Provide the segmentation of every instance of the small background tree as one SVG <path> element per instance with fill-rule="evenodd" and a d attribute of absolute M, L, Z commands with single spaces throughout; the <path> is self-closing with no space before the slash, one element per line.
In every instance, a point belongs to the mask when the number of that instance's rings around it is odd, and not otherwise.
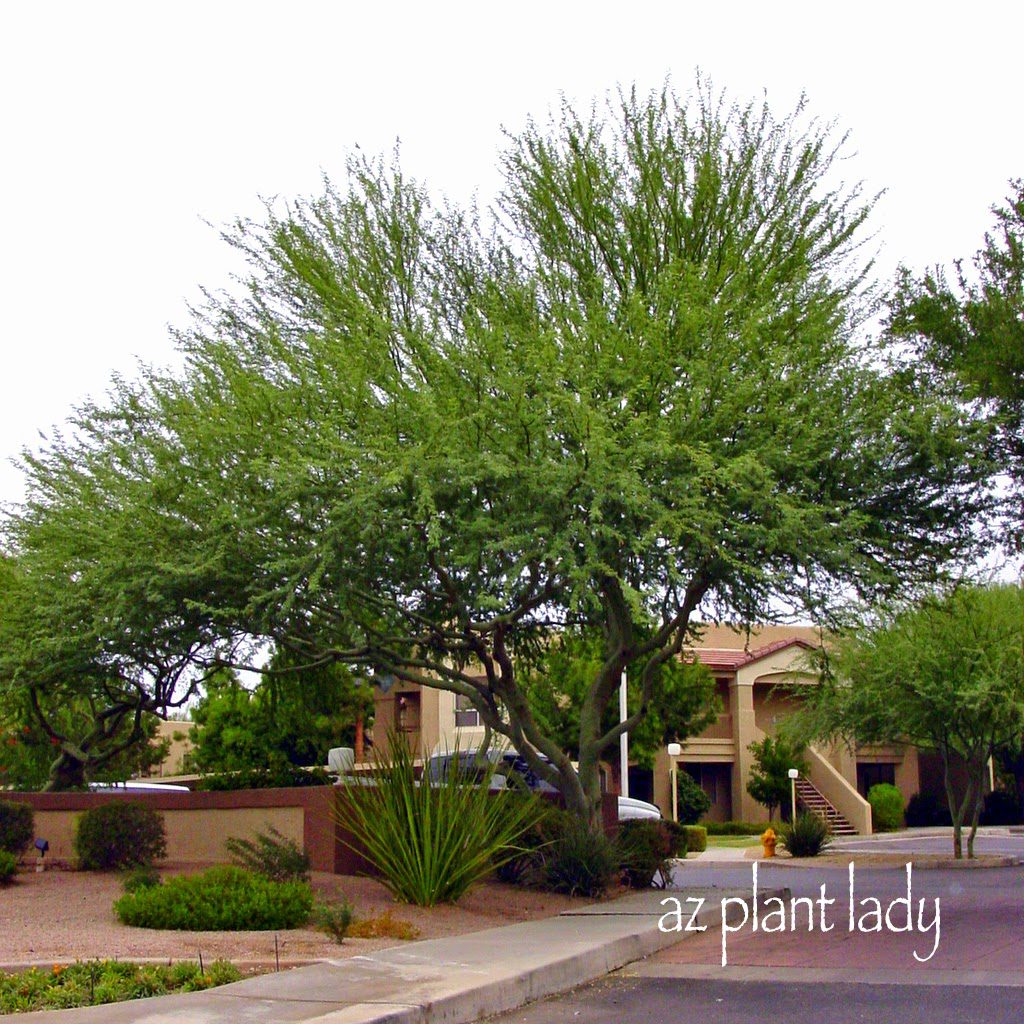
<path fill-rule="evenodd" d="M 802 756 L 802 748 L 783 738 L 766 736 L 763 740 L 751 743 L 748 747 L 754 758 L 746 788 L 752 798 L 767 808 L 770 819 L 775 820 L 775 810 L 781 809 L 782 817 L 787 821 L 791 815 L 791 781 L 787 772 L 794 767 L 802 774 L 807 774 L 809 768 Z"/>
<path fill-rule="evenodd" d="M 953 827 L 953 856 L 962 857 L 962 826 L 969 826 L 967 854 L 973 857 L 973 845 L 983 801 L 988 762 L 996 750 L 1018 738 L 1024 725 L 1024 597 L 1018 585 L 962 586 L 899 611 L 882 615 L 855 635 L 839 643 L 828 659 L 821 686 L 816 688 L 807 711 L 811 732 L 824 738 L 846 737 L 849 742 L 908 742 L 936 750 L 942 759 L 946 796 Z M 958 762 L 967 780 L 961 789 L 955 781 Z"/>

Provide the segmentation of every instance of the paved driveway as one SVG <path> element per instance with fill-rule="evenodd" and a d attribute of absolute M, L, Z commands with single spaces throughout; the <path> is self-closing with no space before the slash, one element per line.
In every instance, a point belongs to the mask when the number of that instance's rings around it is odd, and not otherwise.
<path fill-rule="evenodd" d="M 788 886 L 795 896 L 818 897 L 824 884 L 827 897 L 837 901 L 826 909 L 832 931 L 822 932 L 816 918 L 814 931 L 808 931 L 806 909 L 798 906 L 797 928 L 769 934 L 746 927 L 727 937 L 728 967 L 755 966 L 814 968 L 852 972 L 878 968 L 910 975 L 934 970 L 1024 972 L 1024 867 L 977 869 L 918 869 L 912 876 L 915 927 L 922 899 L 926 926 L 934 914 L 935 899 L 939 901 L 939 940 L 934 955 L 922 964 L 912 954 L 927 957 L 934 945 L 934 930 L 896 934 L 886 929 L 868 933 L 849 929 L 849 878 L 847 869 L 772 867 L 761 864 L 758 873 L 761 886 Z M 876 898 L 884 912 L 895 898 L 906 898 L 907 874 L 900 868 L 878 869 L 855 867 L 855 926 L 872 907 L 862 901 Z M 721 934 L 709 932 L 691 936 L 657 956 L 662 963 L 721 965 Z M 715 884 L 735 886 L 751 883 L 751 865 L 726 865 L 699 867 L 695 864 L 677 867 L 676 884 Z M 895 925 L 906 919 L 897 909 L 891 919 Z"/>
<path fill-rule="evenodd" d="M 897 835 L 866 839 L 837 840 L 833 845 L 835 850 L 845 852 L 876 852 L 918 854 L 922 853 L 952 855 L 952 834 L 942 835 L 902 833 Z M 987 832 L 977 835 L 974 848 L 976 854 L 993 854 L 1015 856 L 1024 858 L 1024 834 L 1011 834 L 1007 832 Z M 964 833 L 964 845 L 966 850 L 966 832 Z"/>

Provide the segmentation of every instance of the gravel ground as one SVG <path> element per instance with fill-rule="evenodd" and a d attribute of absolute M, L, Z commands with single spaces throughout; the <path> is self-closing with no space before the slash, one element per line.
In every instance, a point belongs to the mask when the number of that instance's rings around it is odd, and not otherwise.
<path fill-rule="evenodd" d="M 14 884 L 0 890 L 0 968 L 32 964 L 50 964 L 97 958 L 194 960 L 201 951 L 204 960 L 221 959 L 275 963 L 275 932 L 185 932 L 142 929 L 119 924 L 111 906 L 122 890 L 119 876 L 112 874 L 51 870 L 41 873 L 22 871 Z M 421 939 L 444 937 L 552 915 L 587 902 L 490 882 L 478 886 L 455 906 L 439 906 L 428 910 L 397 903 L 380 883 L 369 878 L 313 873 L 313 886 L 325 900 L 343 895 L 353 904 L 357 920 L 390 910 L 394 918 L 409 922 L 419 930 Z M 323 934 L 307 928 L 276 932 L 281 963 L 356 956 L 400 943 L 395 938 L 348 939 L 340 946 Z M 164 876 L 200 869 L 167 866 L 161 870 Z"/>

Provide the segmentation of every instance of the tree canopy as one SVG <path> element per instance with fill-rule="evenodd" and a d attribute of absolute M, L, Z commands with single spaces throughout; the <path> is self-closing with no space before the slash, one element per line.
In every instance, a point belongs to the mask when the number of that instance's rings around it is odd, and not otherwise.
<path fill-rule="evenodd" d="M 952 281 L 940 266 L 918 278 L 903 268 L 890 304 L 889 329 L 895 338 L 913 341 L 916 352 L 943 373 L 954 376 L 966 401 L 973 404 L 995 430 L 996 468 L 1013 482 L 1007 509 L 1008 538 L 1013 548 L 1021 551 L 1024 539 L 1024 179 L 1011 182 L 1005 205 L 993 207 L 994 229 L 985 235 L 983 247 L 973 256 L 972 270 L 957 262 Z"/>
<path fill-rule="evenodd" d="M 852 593 L 870 598 L 933 581 L 944 561 L 967 554 L 981 498 L 962 409 L 929 393 L 927 379 L 889 360 L 861 331 L 868 266 L 859 251 L 871 203 L 835 176 L 842 143 L 801 111 L 778 120 L 765 105 L 734 106 L 702 86 L 692 98 L 626 93 L 583 115 L 568 107 L 508 140 L 502 194 L 492 216 L 438 205 L 396 165 L 353 159 L 346 183 L 225 233 L 250 264 L 243 288 L 211 295 L 192 327 L 179 333 L 186 369 L 118 385 L 106 406 L 83 409 L 74 434 L 29 461 L 28 506 L 7 531 L 32 586 L 78 604 L 35 627 L 45 652 L 68 642 L 67 622 L 85 624 L 72 643 L 83 670 L 114 661 L 132 678 L 154 644 L 178 649 L 189 668 L 238 659 L 238 642 L 268 638 L 313 665 L 337 660 L 460 694 L 587 818 L 597 821 L 599 758 L 659 700 L 663 667 L 680 656 L 698 610 L 738 621 L 770 621 L 787 608 L 822 617 Z M 604 644 L 578 708 L 577 765 L 531 707 L 524 681 L 551 630 L 597 630 Z M 6 672 L 28 686 L 33 678 L 31 643 L 13 635 Z M 628 665 L 635 709 L 621 725 L 605 715 Z M 67 678 L 59 658 L 45 664 L 46 680 Z"/>
<path fill-rule="evenodd" d="M 828 673 L 813 695 L 809 731 L 821 738 L 843 737 L 865 743 L 903 741 L 936 750 L 942 758 L 946 793 L 954 828 L 954 856 L 962 856 L 962 825 L 969 824 L 968 857 L 973 856 L 973 842 L 981 809 L 988 762 L 996 750 L 1021 734 L 1024 727 L 1024 595 L 1017 585 L 962 586 L 894 613 L 883 615 L 837 646 L 829 656 Z M 966 785 L 958 788 L 955 775 L 958 762 L 966 769 Z"/>

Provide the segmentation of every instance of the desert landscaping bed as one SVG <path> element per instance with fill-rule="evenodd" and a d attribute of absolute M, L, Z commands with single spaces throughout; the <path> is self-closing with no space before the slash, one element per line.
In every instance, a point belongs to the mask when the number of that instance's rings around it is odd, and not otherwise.
<path fill-rule="evenodd" d="M 123 892 L 118 874 L 51 870 L 42 873 L 20 872 L 14 885 L 0 890 L 0 965 L 8 969 L 16 965 L 64 963 L 95 958 L 172 960 L 196 959 L 200 951 L 204 960 L 227 959 L 235 962 L 273 964 L 278 955 L 283 964 L 359 955 L 400 943 L 396 938 L 347 938 L 341 946 L 324 934 L 309 928 L 277 931 L 195 932 L 142 929 L 119 924 L 112 911 L 113 901 Z M 490 882 L 479 885 L 455 905 L 425 909 L 397 903 L 381 883 L 369 878 L 315 872 L 312 877 L 314 891 L 324 900 L 346 897 L 360 920 L 390 911 L 393 918 L 413 924 L 422 939 L 437 938 L 550 916 L 587 901 Z M 200 870 L 201 866 L 167 866 L 161 869 L 163 876 Z"/>

